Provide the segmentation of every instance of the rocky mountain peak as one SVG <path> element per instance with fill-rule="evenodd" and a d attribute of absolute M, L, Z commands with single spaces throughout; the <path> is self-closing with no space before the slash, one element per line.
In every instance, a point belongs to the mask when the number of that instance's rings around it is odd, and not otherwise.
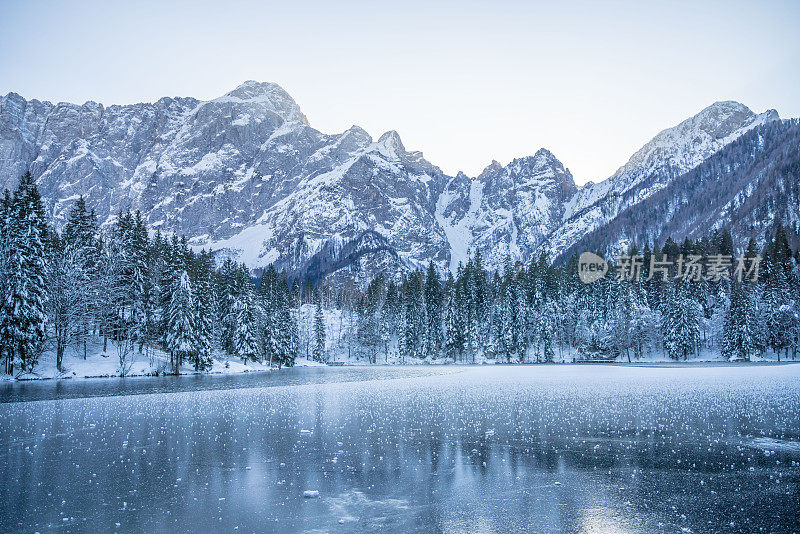
<path fill-rule="evenodd" d="M 396 151 L 405 151 L 405 148 L 398 133 L 394 130 L 390 130 L 382 134 L 378 139 L 378 143 L 384 146 L 389 149 Z"/>
<path fill-rule="evenodd" d="M 503 169 L 503 165 L 496 160 L 492 160 L 492 162 L 478 175 L 478 179 L 480 180 L 484 179 L 488 176 L 495 173 L 500 171 Z"/>
<path fill-rule="evenodd" d="M 391 129 L 380 136 L 376 144 L 377 150 L 385 157 L 390 160 L 397 160 L 400 156 L 406 152 L 405 148 L 398 133 Z"/>
<path fill-rule="evenodd" d="M 734 101 L 719 101 L 705 108 L 695 115 L 670 128 L 663 130 L 632 156 L 626 165 L 619 169 L 615 175 L 649 169 L 655 165 L 666 164 L 680 172 L 688 171 L 723 146 L 759 124 L 778 119 L 777 113 L 773 110 L 757 115 L 744 105 Z"/>
<path fill-rule="evenodd" d="M 271 82 L 260 82 L 249 80 L 240 85 L 235 89 L 210 102 L 225 102 L 259 104 L 263 106 L 268 110 L 280 115 L 285 120 L 291 122 L 297 121 L 309 125 L 308 121 L 293 98 L 279 85 Z"/>
<path fill-rule="evenodd" d="M 563 165 L 548 149 L 541 148 L 532 156 L 527 156 L 513 160 L 509 167 L 513 167 L 519 169 L 526 169 L 530 171 L 540 172 L 549 169 L 556 169 L 563 170 Z"/>

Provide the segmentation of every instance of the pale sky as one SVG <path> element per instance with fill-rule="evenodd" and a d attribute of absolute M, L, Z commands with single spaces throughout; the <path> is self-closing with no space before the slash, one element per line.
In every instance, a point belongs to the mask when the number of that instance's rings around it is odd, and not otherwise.
<path fill-rule="evenodd" d="M 494 158 L 504 164 L 546 146 L 572 171 L 578 183 L 606 178 L 657 132 L 692 115 L 717 100 L 738 100 L 758 113 L 773 107 L 784 117 L 800 117 L 800 1 L 773 2 L 641 2 L 385 2 L 247 2 L 228 0 L 221 2 L 49 2 L 0 0 L 0 95 L 12 91 L 40 100 L 123 104 L 155 100 L 162 96 L 191 96 L 202 99 L 216 98 L 248 79 L 277 82 L 293 96 L 315 129 L 336 134 L 357 123 L 377 138 L 384 130 L 397 129 L 407 149 L 423 150 L 425 157 L 451 175 L 460 169 L 474 176 Z"/>

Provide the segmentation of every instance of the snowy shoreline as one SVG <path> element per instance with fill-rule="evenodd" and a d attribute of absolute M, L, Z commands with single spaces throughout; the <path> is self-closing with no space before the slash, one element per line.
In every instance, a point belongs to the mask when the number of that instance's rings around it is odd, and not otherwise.
<path fill-rule="evenodd" d="M 109 366 L 114 364 L 112 357 L 96 354 L 84 360 L 71 358 L 65 361 L 65 372 L 57 372 L 54 364 L 45 359 L 36 372 L 13 376 L 5 375 L 0 376 L 0 382 L 28 382 L 60 380 L 109 379 L 126 379 L 168 377 L 181 377 L 239 375 L 254 373 L 266 373 L 279 370 L 278 368 L 257 362 L 243 362 L 237 359 L 214 359 L 211 370 L 199 371 L 189 368 L 182 368 L 178 374 L 164 373 L 159 366 L 152 366 L 147 360 L 135 363 L 133 369 L 138 369 L 122 376 L 117 372 L 108 370 Z M 751 361 L 732 361 L 701 357 L 684 361 L 678 361 L 667 359 L 644 359 L 636 361 L 578 361 L 564 360 L 552 362 L 509 362 L 493 360 L 485 360 L 474 362 L 456 362 L 440 359 L 433 360 L 427 359 L 402 362 L 396 361 L 370 363 L 364 360 L 354 359 L 338 361 L 331 365 L 299 357 L 295 363 L 295 368 L 314 367 L 403 367 L 446 366 L 469 368 L 474 367 L 497 366 L 505 367 L 520 366 L 576 366 L 675 368 L 785 366 L 800 364 L 800 360 L 755 359 Z M 78 364 L 71 367 L 69 363 Z"/>

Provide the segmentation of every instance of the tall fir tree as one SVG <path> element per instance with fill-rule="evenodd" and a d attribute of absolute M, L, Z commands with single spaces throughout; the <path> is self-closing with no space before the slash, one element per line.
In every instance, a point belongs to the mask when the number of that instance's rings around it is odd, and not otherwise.
<path fill-rule="evenodd" d="M 321 362 L 325 361 L 326 330 L 324 314 L 321 301 L 316 303 L 314 317 L 314 338 L 313 357 L 315 361 Z"/>
<path fill-rule="evenodd" d="M 248 288 L 242 291 L 232 307 L 233 322 L 235 326 L 233 334 L 233 345 L 235 353 L 244 361 L 259 361 L 261 351 L 259 345 L 259 317 L 262 312 L 255 301 L 252 291 Z"/>
<path fill-rule="evenodd" d="M 759 351 L 759 344 L 757 328 L 757 311 L 753 301 L 753 295 L 746 282 L 733 282 L 731 290 L 730 305 L 725 320 L 722 353 L 732 360 L 743 360 L 748 361 Z"/>
<path fill-rule="evenodd" d="M 432 261 L 428 265 L 425 280 L 424 296 L 425 306 L 425 316 L 424 335 L 423 342 L 424 346 L 422 350 L 423 354 L 435 359 L 439 353 L 442 343 L 442 291 L 441 284 L 438 273 Z"/>
<path fill-rule="evenodd" d="M 6 360 L 5 370 L 12 374 L 15 366 L 22 371 L 32 371 L 42 350 L 46 335 L 47 315 L 46 311 L 47 293 L 45 282 L 46 268 L 46 256 L 45 245 L 48 238 L 48 231 L 41 197 L 30 173 L 26 173 L 21 179 L 12 198 L 5 197 L 3 203 L 7 204 L 3 234 L 5 259 L 4 268 L 5 281 L 0 312 L 0 338 Z"/>
<path fill-rule="evenodd" d="M 194 278 L 194 283 L 195 349 L 192 355 L 196 370 L 201 370 L 209 368 L 212 362 L 211 356 L 214 344 L 214 332 L 213 321 L 214 299 L 212 283 L 213 259 L 209 254 L 202 252 L 195 261 Z"/>
<path fill-rule="evenodd" d="M 80 281 L 81 289 L 74 295 L 74 299 L 72 304 L 78 325 L 74 338 L 77 344 L 81 347 L 84 360 L 88 352 L 88 342 L 97 324 L 98 318 L 98 309 L 100 305 L 100 272 L 102 244 L 98 234 L 98 227 L 94 211 L 88 210 L 85 199 L 81 196 L 71 208 L 62 234 L 65 257 L 77 262 L 77 271 L 75 275 Z"/>
<path fill-rule="evenodd" d="M 194 293 L 190 281 L 188 274 L 184 269 L 177 278 L 171 292 L 170 304 L 167 312 L 166 345 L 170 354 L 170 361 L 173 373 L 177 373 L 183 360 L 190 358 L 197 350 L 197 340 L 195 334 L 195 330 L 197 323 Z"/>

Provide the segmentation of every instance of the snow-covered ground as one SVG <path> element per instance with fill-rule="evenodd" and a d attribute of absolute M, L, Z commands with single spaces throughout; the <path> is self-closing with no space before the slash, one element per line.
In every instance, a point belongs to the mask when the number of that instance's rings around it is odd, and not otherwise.
<path fill-rule="evenodd" d="M 383 346 L 367 350 L 358 343 L 356 328 L 357 315 L 340 310 L 326 310 L 326 357 L 329 362 L 341 365 L 362 365 L 369 364 L 374 351 L 375 364 L 390 365 L 437 365 L 470 364 L 487 365 L 520 363 L 515 359 L 509 362 L 503 357 L 490 359 L 481 352 L 472 357 L 466 353 L 457 363 L 452 358 L 430 357 L 424 359 L 400 357 L 395 340 L 390 341 L 387 352 Z M 22 380 L 103 377 L 117 377 L 121 376 L 119 359 L 114 345 L 110 342 L 104 352 L 102 340 L 98 339 L 88 344 L 87 357 L 83 358 L 83 350 L 73 346 L 66 350 L 63 363 L 64 372 L 57 372 L 54 350 L 45 351 L 35 368 L 34 372 L 15 376 Z M 136 351 L 132 356 L 126 376 L 151 376 L 164 374 L 169 368 L 169 355 L 156 348 L 145 347 L 142 353 Z M 311 360 L 314 306 L 303 305 L 299 314 L 301 337 L 295 367 L 326 366 L 327 364 Z M 239 358 L 216 351 L 213 355 L 212 369 L 202 372 L 214 374 L 229 374 L 270 371 L 269 362 L 244 362 Z M 691 355 L 685 362 L 694 363 L 728 361 L 720 352 L 703 349 L 699 355 Z M 572 363 L 585 357 L 572 348 L 555 348 L 554 363 Z M 638 359 L 631 356 L 631 363 L 676 363 L 662 351 L 655 351 Z M 752 358 L 754 362 L 779 360 L 774 353 L 768 352 L 765 356 Z M 180 370 L 181 375 L 196 373 L 191 363 L 185 363 Z M 537 363 L 535 351 L 529 350 L 523 363 Z M 628 363 L 628 358 L 624 354 L 615 360 L 619 363 Z M 0 379 L 10 380 L 15 377 L 0 374 Z M 787 360 L 781 355 L 780 361 Z"/>
<path fill-rule="evenodd" d="M 63 372 L 57 371 L 55 352 L 51 350 L 45 351 L 39 359 L 33 373 L 17 375 L 17 378 L 26 380 L 64 378 L 117 377 L 121 375 L 120 362 L 114 345 L 109 342 L 104 352 L 102 341 L 98 339 L 88 344 L 85 360 L 82 348 L 70 347 L 66 350 L 62 364 Z M 137 350 L 130 356 L 131 360 L 126 376 L 153 376 L 163 374 L 169 370 L 169 355 L 158 349 L 146 347 L 140 354 Z M 203 373 L 225 374 L 268 371 L 272 369 L 267 362 L 244 362 L 239 358 L 229 356 L 215 351 L 211 369 Z M 324 364 L 303 358 L 296 359 L 295 366 L 324 366 Z M 185 363 L 180 370 L 181 374 L 196 373 L 191 363 Z M 0 379 L 13 379 L 8 375 L 0 375 Z"/>

